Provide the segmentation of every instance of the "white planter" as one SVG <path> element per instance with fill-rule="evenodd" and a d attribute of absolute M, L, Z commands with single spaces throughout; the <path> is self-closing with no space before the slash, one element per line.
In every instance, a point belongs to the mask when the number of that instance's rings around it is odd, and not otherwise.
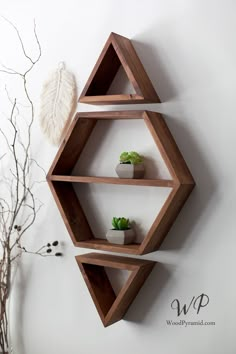
<path fill-rule="evenodd" d="M 139 179 L 144 177 L 145 170 L 144 165 L 143 163 L 137 164 L 136 165 L 130 164 L 121 163 L 116 166 L 116 172 L 120 179 L 121 178 L 130 178 Z"/>
<path fill-rule="evenodd" d="M 136 235 L 133 229 L 123 230 L 116 230 L 112 229 L 107 231 L 106 237 L 108 241 L 108 242 L 116 244 L 128 244 L 133 243 Z"/>

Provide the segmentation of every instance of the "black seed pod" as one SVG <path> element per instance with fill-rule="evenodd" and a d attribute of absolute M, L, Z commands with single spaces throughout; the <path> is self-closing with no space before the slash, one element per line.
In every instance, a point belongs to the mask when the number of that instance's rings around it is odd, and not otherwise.
<path fill-rule="evenodd" d="M 56 246 L 60 243 L 58 241 L 54 241 L 52 244 L 54 246 Z"/>
<path fill-rule="evenodd" d="M 62 253 L 58 252 L 54 254 L 56 255 L 54 256 L 62 256 Z"/>
<path fill-rule="evenodd" d="M 48 250 L 45 252 L 50 253 L 52 252 L 52 249 L 48 248 L 50 249 L 46 249 Z"/>

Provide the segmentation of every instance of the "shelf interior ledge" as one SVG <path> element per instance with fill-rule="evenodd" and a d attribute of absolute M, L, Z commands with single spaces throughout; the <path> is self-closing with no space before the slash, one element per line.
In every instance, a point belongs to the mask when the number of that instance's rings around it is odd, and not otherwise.
<path fill-rule="evenodd" d="M 166 179 L 131 179 L 112 177 L 106 177 L 84 176 L 74 176 L 56 175 L 52 175 L 47 178 L 51 181 L 65 182 L 76 183 L 100 183 L 107 184 L 128 185 L 153 186 L 162 187 L 166 187 L 173 188 L 176 184 L 176 182 L 172 180 Z"/>

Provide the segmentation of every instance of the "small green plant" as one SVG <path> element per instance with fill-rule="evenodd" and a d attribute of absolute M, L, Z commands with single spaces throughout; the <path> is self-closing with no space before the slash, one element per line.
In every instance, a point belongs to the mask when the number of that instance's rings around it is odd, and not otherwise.
<path fill-rule="evenodd" d="M 129 152 L 122 152 L 120 156 L 120 163 L 127 164 L 133 164 L 135 165 L 143 162 L 143 157 L 138 154 L 137 152 L 133 151 Z"/>
<path fill-rule="evenodd" d="M 116 218 L 118 217 L 113 217 L 112 222 L 112 226 L 113 226 L 115 230 L 125 230 L 130 229 L 129 220 L 130 219 L 127 219 L 123 217 Z"/>

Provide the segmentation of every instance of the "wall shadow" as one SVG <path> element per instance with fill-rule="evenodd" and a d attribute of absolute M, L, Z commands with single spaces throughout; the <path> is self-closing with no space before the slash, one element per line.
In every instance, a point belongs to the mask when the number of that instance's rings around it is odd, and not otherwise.
<path fill-rule="evenodd" d="M 13 307 L 14 317 L 15 320 L 13 326 L 13 332 L 16 339 L 12 342 L 13 348 L 13 352 L 17 352 L 19 354 L 26 354 L 24 339 L 22 332 L 24 320 L 24 312 L 26 300 L 27 285 L 31 276 L 32 271 L 31 267 L 27 267 L 27 271 L 20 260 L 17 271 L 16 278 L 14 286 L 14 301 Z M 17 294 L 17 298 L 16 296 L 15 294 Z"/>
<path fill-rule="evenodd" d="M 165 115 L 165 119 L 172 133 L 195 180 L 196 185 L 171 228 L 160 249 L 163 250 L 172 250 L 181 248 L 199 221 L 199 220 L 205 212 L 210 217 L 209 205 L 213 196 L 217 190 L 217 186 L 216 179 L 210 169 L 207 158 L 207 154 L 203 155 L 201 150 L 195 140 L 193 135 L 183 123 Z"/>
<path fill-rule="evenodd" d="M 169 270 L 167 268 L 165 264 L 157 263 L 133 302 L 127 312 L 123 320 L 134 322 L 141 325 L 152 311 L 152 309 L 157 302 L 162 290 L 166 285 L 169 280 L 171 275 Z"/>
<path fill-rule="evenodd" d="M 158 53 L 158 51 L 152 45 L 135 40 L 132 39 L 132 42 L 136 51 L 155 89 L 162 102 L 164 102 L 172 100 L 176 97 L 178 92 L 178 88 L 174 86 L 173 81 L 170 76 L 166 69 L 171 65 L 168 61 L 167 56 L 165 59 L 165 63 Z M 162 55 L 163 53 L 163 47 L 162 49 Z"/>

